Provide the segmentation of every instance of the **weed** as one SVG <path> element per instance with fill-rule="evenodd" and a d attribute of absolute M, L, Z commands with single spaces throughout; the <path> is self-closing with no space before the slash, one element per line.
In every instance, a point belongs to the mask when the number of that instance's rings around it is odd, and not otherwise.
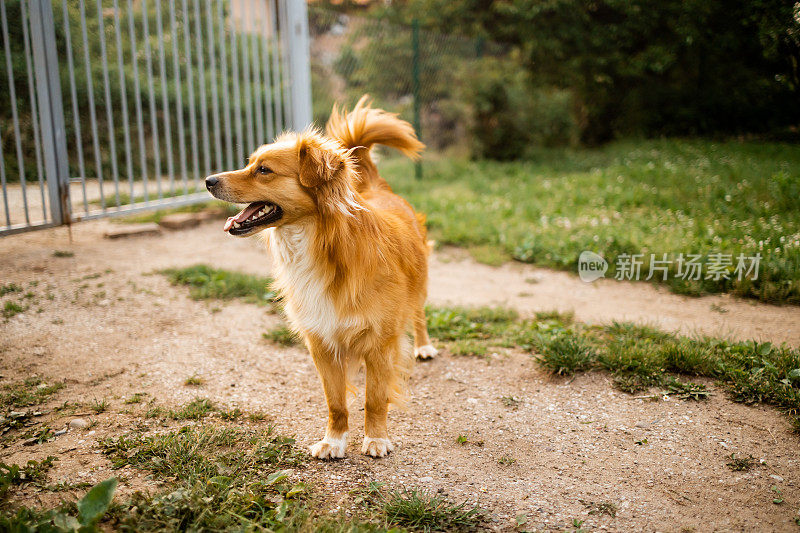
<path fill-rule="evenodd" d="M 588 515 L 606 515 L 615 518 L 618 510 L 618 508 L 614 503 L 610 502 L 600 502 L 598 503 L 581 501 L 585 506 L 589 507 Z"/>
<path fill-rule="evenodd" d="M 509 395 L 510 396 L 504 396 L 500 398 L 500 399 L 504 406 L 508 408 L 515 409 L 521 404 L 521 400 L 520 400 L 513 396 Z"/>
<path fill-rule="evenodd" d="M 64 383 L 56 383 L 48 384 L 42 379 L 38 377 L 32 377 L 19 382 L 4 385 L 0 391 L 0 408 L 20 408 L 29 407 L 42 404 L 49 399 L 49 397 L 64 387 Z"/>
<path fill-rule="evenodd" d="M 141 403 L 146 398 L 147 394 L 143 392 L 137 392 L 130 397 L 124 400 L 124 404 L 137 404 Z"/>
<path fill-rule="evenodd" d="M 381 508 L 387 522 L 393 525 L 426 532 L 435 531 L 462 531 L 475 529 L 483 520 L 483 512 L 478 508 L 468 506 L 466 502 L 459 504 L 452 503 L 440 496 L 428 494 L 422 491 L 405 489 L 400 491 L 392 491 L 382 503 Z"/>
<path fill-rule="evenodd" d="M 731 461 L 725 465 L 733 471 L 748 471 L 752 469 L 756 464 L 756 459 L 752 455 L 737 457 L 734 452 L 730 457 Z"/>
<path fill-rule="evenodd" d="M 53 257 L 62 258 L 69 258 L 75 256 L 74 252 L 70 251 L 60 250 L 56 250 L 52 253 Z"/>
<path fill-rule="evenodd" d="M 669 393 L 680 399 L 697 401 L 706 399 L 711 396 L 712 392 L 708 391 L 705 385 L 689 382 L 682 382 L 673 378 L 667 383 L 667 389 Z"/>
<path fill-rule="evenodd" d="M 190 296 L 196 300 L 205 299 L 217 299 L 224 300 L 240 298 L 247 302 L 268 305 L 275 303 L 276 293 L 268 289 L 271 279 L 242 273 L 212 268 L 206 265 L 196 265 L 188 268 L 164 270 L 160 272 L 168 277 L 173 284 L 190 286 Z"/>
<path fill-rule="evenodd" d="M 300 340 L 295 332 L 285 326 L 279 326 L 267 332 L 262 334 L 263 338 L 284 346 L 292 346 L 300 344 Z"/>
<path fill-rule="evenodd" d="M 189 386 L 201 386 L 205 384 L 205 379 L 201 377 L 196 375 L 193 375 L 189 377 L 184 381 L 184 385 Z"/>
<path fill-rule="evenodd" d="M 97 414 L 100 414 L 107 411 L 109 407 L 109 402 L 105 399 L 99 401 L 95 398 L 90 406 L 89 406 L 91 410 Z"/>
<path fill-rule="evenodd" d="M 0 501 L 4 500 L 7 493 L 11 486 L 20 485 L 27 483 L 36 483 L 41 485 L 45 480 L 47 472 L 58 459 L 53 456 L 49 456 L 39 462 L 34 460 L 29 460 L 25 466 L 0 462 Z"/>
<path fill-rule="evenodd" d="M 14 282 L 0 285 L 0 297 L 10 294 L 21 292 L 24 289 L 19 285 Z"/>
<path fill-rule="evenodd" d="M 565 332 L 554 336 L 544 336 L 540 337 L 539 349 L 542 351 L 539 360 L 540 364 L 552 372 L 559 375 L 571 375 L 578 372 L 587 370 L 592 367 L 597 358 L 596 352 L 582 337 L 572 333 Z"/>
<path fill-rule="evenodd" d="M 12 317 L 18 314 L 25 312 L 29 307 L 17 303 L 9 300 L 5 302 L 2 311 L 2 316 L 7 319 Z"/>
<path fill-rule="evenodd" d="M 498 464 L 506 466 L 509 466 L 515 463 L 516 463 L 516 459 L 510 456 L 505 455 L 499 458 L 498 460 Z"/>
<path fill-rule="evenodd" d="M 486 356 L 488 348 L 484 343 L 471 339 L 454 341 L 450 346 L 450 350 L 454 356 L 472 356 L 481 357 Z"/>
<path fill-rule="evenodd" d="M 468 439 L 466 435 L 460 435 L 456 438 L 456 442 L 459 444 L 463 445 L 467 443 L 468 441 Z"/>
<path fill-rule="evenodd" d="M 243 414 L 242 410 L 236 406 L 234 409 L 220 411 L 219 414 L 220 418 L 227 421 L 234 421 L 239 419 Z"/>
<path fill-rule="evenodd" d="M 776 486 L 772 486 L 770 490 L 774 493 L 774 497 L 772 501 L 772 502 L 777 505 L 784 503 L 784 500 L 781 489 Z"/>
<path fill-rule="evenodd" d="M 210 400 L 203 398 L 197 398 L 184 405 L 176 411 L 169 411 L 166 415 L 173 420 L 199 420 L 211 414 L 214 410 L 214 406 Z"/>

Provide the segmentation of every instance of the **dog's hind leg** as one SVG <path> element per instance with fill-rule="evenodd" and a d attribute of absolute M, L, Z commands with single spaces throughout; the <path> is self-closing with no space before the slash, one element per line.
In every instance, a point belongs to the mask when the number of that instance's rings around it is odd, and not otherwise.
<path fill-rule="evenodd" d="M 438 350 L 431 344 L 428 334 L 426 320 L 424 305 L 419 307 L 414 317 L 414 354 L 419 359 L 430 359 L 434 357 L 438 354 Z"/>
<path fill-rule="evenodd" d="M 346 401 L 346 362 L 335 357 L 334 353 L 316 338 L 309 338 L 307 343 L 322 382 L 329 412 L 326 432 L 324 438 L 310 447 L 310 452 L 313 457 L 324 459 L 344 458 L 347 442 L 348 418 L 348 411 Z"/>

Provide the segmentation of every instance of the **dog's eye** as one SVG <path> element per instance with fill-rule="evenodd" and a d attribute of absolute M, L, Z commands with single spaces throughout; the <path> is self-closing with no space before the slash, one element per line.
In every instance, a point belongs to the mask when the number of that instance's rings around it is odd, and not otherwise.
<path fill-rule="evenodd" d="M 261 165 L 256 169 L 257 173 L 265 175 L 273 172 L 271 169 L 265 166 Z"/>

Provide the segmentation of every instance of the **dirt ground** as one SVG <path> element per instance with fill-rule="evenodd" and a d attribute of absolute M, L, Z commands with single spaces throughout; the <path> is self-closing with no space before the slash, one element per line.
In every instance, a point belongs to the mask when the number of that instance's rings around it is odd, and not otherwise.
<path fill-rule="evenodd" d="M 372 480 L 442 491 L 456 501 L 467 499 L 489 510 L 495 530 L 514 531 L 516 516 L 527 515 L 526 530 L 560 530 L 571 528 L 573 519 L 585 520 L 583 528 L 616 531 L 793 531 L 800 501 L 800 439 L 791 433 L 788 419 L 773 408 L 732 403 L 720 389 L 704 404 L 666 398 L 654 403 L 616 391 L 607 375 L 595 373 L 568 380 L 551 378 L 526 354 L 508 351 L 483 359 L 442 355 L 431 362 L 417 363 L 410 384 L 412 397 L 407 410 L 390 412 L 390 431 L 399 446 L 387 459 L 373 460 L 358 453 L 363 432 L 361 397 L 352 406 L 348 458 L 337 462 L 312 462 L 299 474 L 313 480 L 333 510 L 348 503 L 348 491 Z M 310 357 L 302 348 L 283 348 L 262 339 L 261 334 L 276 325 L 280 318 L 250 304 L 192 301 L 185 288 L 172 286 L 155 270 L 199 263 L 264 275 L 269 273 L 269 260 L 256 241 L 225 236 L 217 220 L 189 230 L 111 241 L 101 237 L 108 220 L 76 224 L 70 245 L 64 227 L 0 239 L 0 276 L 2 283 L 16 282 L 32 292 L 29 310 L 0 324 L 0 382 L 7 383 L 33 375 L 67 384 L 45 408 L 71 401 L 109 400 L 109 412 L 47 415 L 50 427 L 58 430 L 78 414 L 98 423 L 86 430 L 72 430 L 44 444 L 24 447 L 20 441 L 0 451 L 0 461 L 19 463 L 58 454 L 50 480 L 98 482 L 115 473 L 97 447 L 98 438 L 120 435 L 142 420 L 137 407 L 124 404 L 124 399 L 142 391 L 162 405 L 175 406 L 199 396 L 249 412 L 265 411 L 280 433 L 295 435 L 301 447 L 317 441 L 324 433 L 325 403 Z M 601 281 L 586 285 L 573 275 L 514 264 L 498 267 L 479 266 L 458 250 L 437 251 L 431 265 L 430 300 L 431 304 L 508 305 L 525 314 L 540 310 L 572 310 L 580 321 L 629 320 L 687 333 L 800 344 L 800 308 L 770 306 L 723 296 L 689 299 L 650 285 Z M 732 453 L 763 459 L 763 464 L 748 472 L 734 472 L 726 467 Z M 150 486 L 142 473 L 124 468 L 122 492 Z M 46 503 L 60 496 L 24 490 L 20 496 L 27 504 Z M 604 501 L 617 506 L 616 517 L 591 512 Z M 183 383 L 192 374 L 206 379 L 205 385 L 191 388 Z M 54 250 L 74 251 L 74 257 L 53 257 Z M 500 399 L 511 395 L 520 402 L 509 408 Z M 780 490 L 785 503 L 775 504 L 773 486 Z M 459 435 L 468 436 L 466 445 L 455 442 Z M 499 464 L 502 457 L 515 459 L 512 464 Z"/>

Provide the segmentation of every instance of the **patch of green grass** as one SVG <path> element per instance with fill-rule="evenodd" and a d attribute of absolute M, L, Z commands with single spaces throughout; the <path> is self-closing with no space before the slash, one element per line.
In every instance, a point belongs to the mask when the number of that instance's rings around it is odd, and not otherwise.
<path fill-rule="evenodd" d="M 628 393 L 635 393 L 653 387 L 660 387 L 664 393 L 686 400 L 703 400 L 713 393 L 706 386 L 685 378 L 697 377 L 714 379 L 721 383 L 735 401 L 746 403 L 764 403 L 774 405 L 793 417 L 800 429 L 800 349 L 752 341 L 734 342 L 711 338 L 689 338 L 663 332 L 652 327 L 623 323 L 595 326 L 572 322 L 572 316 L 555 313 L 540 313 L 532 319 L 521 319 L 513 312 L 500 309 L 433 308 L 428 311 L 429 332 L 438 341 L 461 342 L 467 340 L 487 347 L 496 346 L 512 347 L 532 352 L 542 367 L 555 374 L 567 376 L 586 371 L 603 370 L 611 372 L 616 387 Z"/>
<path fill-rule="evenodd" d="M 0 461 L 0 501 L 4 500 L 10 488 L 15 485 L 20 485 L 28 483 L 33 483 L 41 485 L 45 481 L 47 473 L 57 459 L 57 457 L 49 456 L 41 461 L 29 460 L 26 465 L 22 466 L 15 464 L 7 464 Z"/>
<path fill-rule="evenodd" d="M 765 301 L 800 303 L 800 202 L 796 187 L 800 179 L 800 145 L 754 141 L 714 141 L 698 139 L 659 139 L 651 140 L 625 140 L 590 149 L 551 149 L 536 151 L 529 160 L 512 162 L 473 161 L 445 158 L 426 160 L 424 184 L 414 179 L 409 163 L 399 158 L 385 158 L 380 171 L 396 191 L 427 216 L 431 237 L 441 244 L 501 250 L 517 260 L 575 272 L 579 253 L 591 249 L 610 261 L 606 277 L 616 276 L 616 258 L 622 254 L 643 254 L 642 279 L 647 278 L 651 254 L 668 253 L 673 261 L 679 253 L 707 256 L 715 252 L 762 256 L 758 280 L 738 279 L 728 271 L 728 278 L 683 281 L 677 277 L 677 263 L 671 264 L 667 284 L 674 292 L 689 294 L 728 292 Z"/>
<path fill-rule="evenodd" d="M 200 420 L 215 411 L 214 405 L 210 400 L 203 398 L 196 398 L 175 411 L 171 411 L 168 413 L 168 417 L 174 420 Z"/>
<path fill-rule="evenodd" d="M 734 452 L 730 457 L 730 462 L 726 463 L 726 466 L 733 471 L 748 471 L 752 469 L 757 464 L 757 460 L 751 455 L 745 456 L 737 456 Z"/>
<path fill-rule="evenodd" d="M 267 332 L 262 334 L 262 337 L 283 346 L 294 346 L 302 343 L 295 332 L 285 326 L 279 326 Z"/>
<path fill-rule="evenodd" d="M 3 385 L 0 391 L 0 409 L 9 409 L 29 407 L 41 404 L 48 400 L 51 396 L 64 387 L 64 383 L 56 382 L 49 384 L 45 383 L 43 379 L 38 377 L 31 377 L 19 382 Z"/>
<path fill-rule="evenodd" d="M 56 250 L 52 253 L 53 257 L 62 258 L 67 258 L 74 257 L 75 253 L 71 251 L 61 250 Z"/>
<path fill-rule="evenodd" d="M 143 402 L 147 395 L 146 393 L 140 392 L 136 392 L 130 398 L 125 399 L 123 403 L 127 405 L 134 404 L 138 404 Z"/>
<path fill-rule="evenodd" d="M 486 244 L 488 245 L 477 245 L 469 247 L 468 250 L 471 257 L 476 261 L 480 263 L 492 266 L 499 266 L 511 260 L 513 257 L 500 246 Z"/>
<path fill-rule="evenodd" d="M 167 489 L 155 494 L 138 493 L 113 511 L 112 517 L 121 529 L 141 531 L 192 530 L 216 531 L 225 530 L 300 530 L 305 523 L 312 531 L 311 517 L 306 507 L 307 485 L 292 479 L 292 471 L 285 468 L 298 465 L 304 458 L 293 447 L 293 440 L 274 434 L 271 429 L 259 432 L 247 430 L 204 426 L 200 427 L 186 427 L 160 435 L 144 436 L 135 434 L 102 441 L 101 447 L 116 469 L 127 465 L 148 472 L 156 478 L 169 482 Z"/>
<path fill-rule="evenodd" d="M 2 316 L 7 319 L 24 312 L 30 307 L 9 300 L 5 302 L 2 311 Z"/>
<path fill-rule="evenodd" d="M 592 346 L 588 344 L 584 338 L 574 333 L 564 332 L 556 335 L 540 337 L 539 349 L 541 353 L 540 364 L 552 372 L 559 375 L 569 375 L 589 369 L 597 359 L 597 355 Z"/>
<path fill-rule="evenodd" d="M 0 297 L 10 294 L 22 292 L 23 288 L 14 282 L 0 285 Z"/>
<path fill-rule="evenodd" d="M 465 503 L 455 504 L 441 496 L 412 489 L 392 490 L 381 505 L 386 521 L 390 524 L 414 530 L 427 532 L 436 531 L 468 531 L 476 529 L 483 522 L 483 512 L 478 508 L 469 506 Z"/>
<path fill-rule="evenodd" d="M 196 375 L 193 375 L 189 377 L 184 381 L 184 385 L 189 386 L 201 386 L 205 383 L 205 379 L 201 377 Z"/>
<path fill-rule="evenodd" d="M 105 398 L 101 400 L 94 399 L 91 405 L 89 406 L 92 411 L 97 414 L 100 414 L 107 411 L 109 407 L 108 401 Z"/>
<path fill-rule="evenodd" d="M 485 343 L 482 343 L 472 339 L 467 339 L 463 340 L 455 341 L 449 345 L 452 354 L 458 356 L 473 356 L 482 357 L 487 354 L 488 349 Z"/>
<path fill-rule="evenodd" d="M 276 294 L 268 288 L 272 279 L 253 275 L 213 268 L 206 265 L 197 265 L 180 269 L 170 269 L 162 271 L 174 285 L 184 285 L 189 287 L 191 297 L 196 300 L 207 299 L 215 299 L 224 300 L 240 298 L 247 302 L 263 305 L 270 305 L 275 302 Z"/>

